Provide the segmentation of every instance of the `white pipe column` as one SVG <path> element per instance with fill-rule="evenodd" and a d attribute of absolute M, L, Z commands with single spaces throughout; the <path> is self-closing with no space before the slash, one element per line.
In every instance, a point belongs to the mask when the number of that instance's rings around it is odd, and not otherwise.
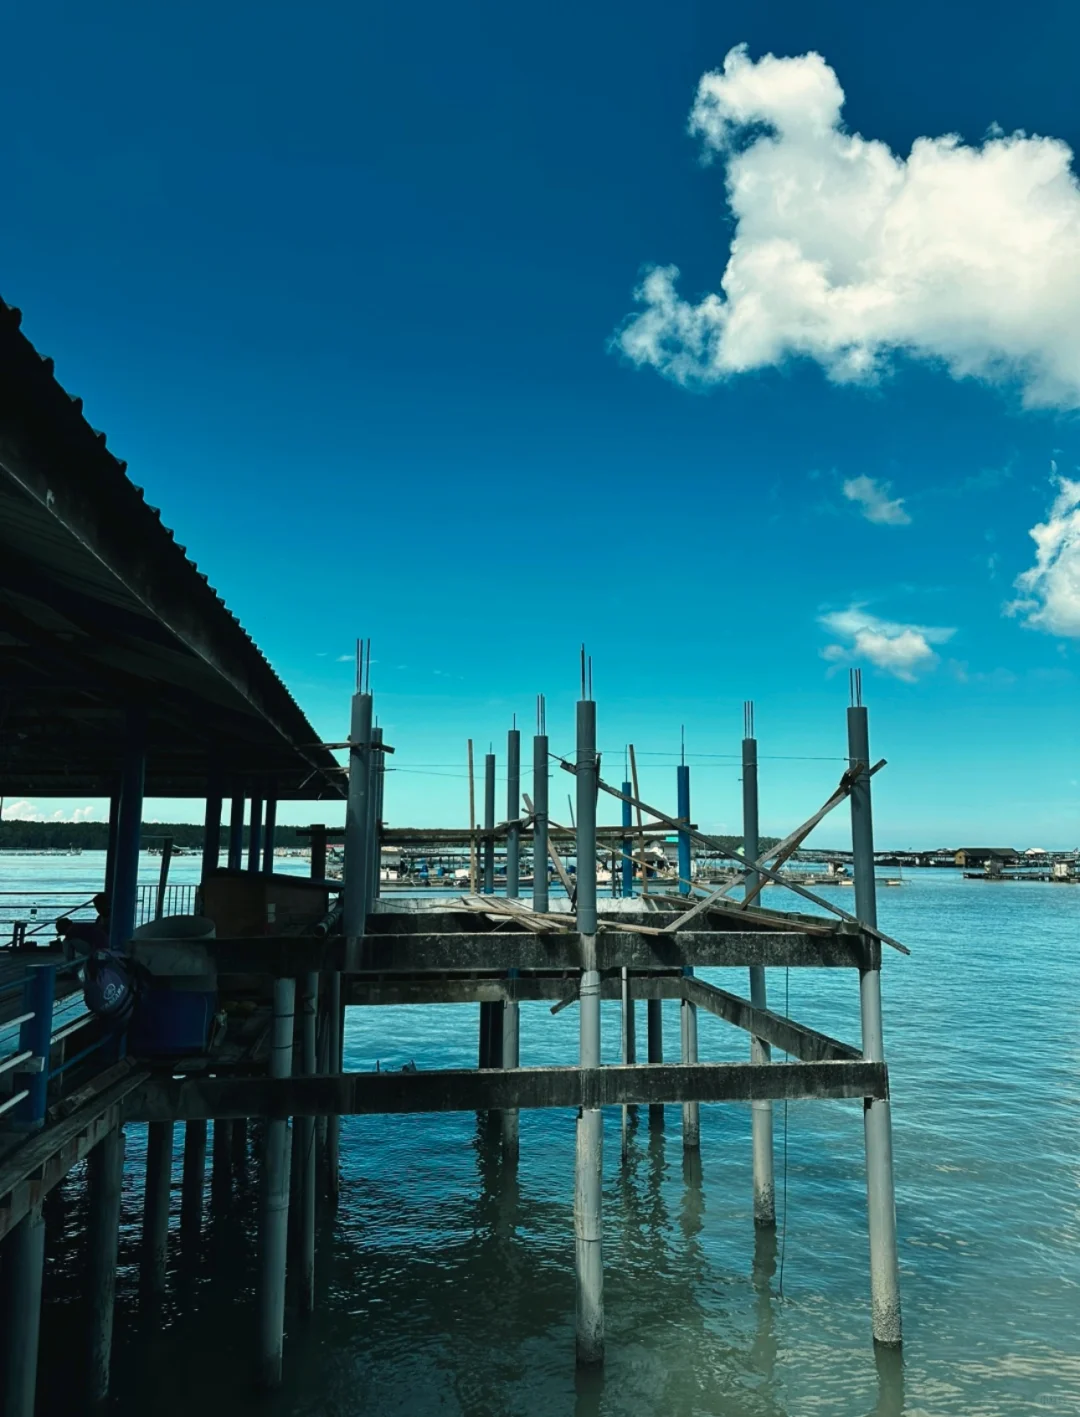
<path fill-rule="evenodd" d="M 282 1367 L 289 1200 L 290 1146 L 287 1120 L 277 1118 L 266 1121 L 260 1218 L 258 1346 L 258 1379 L 261 1387 L 270 1388 L 281 1386 Z M 295 979 L 274 980 L 270 1078 L 285 1078 L 291 1074 L 294 1030 Z"/>
<path fill-rule="evenodd" d="M 902 1341 L 893 1168 L 890 1102 L 886 1099 L 864 1099 L 864 1116 L 871 1274 L 872 1323 L 874 1342 L 898 1348 Z M 863 924 L 877 926 L 867 710 L 860 704 L 847 709 L 850 766 L 863 768 L 853 783 L 851 795 L 852 836 L 856 915 Z M 867 1061 L 884 1062 L 880 963 L 877 968 L 860 971 L 860 991 L 863 1055 Z M 880 945 L 864 937 L 878 953 Z"/>
<path fill-rule="evenodd" d="M 577 915 L 581 954 L 579 1066 L 583 1071 L 600 1068 L 600 977 L 597 964 L 596 849 L 597 764 L 595 702 L 583 697 L 577 706 L 577 823 L 576 827 Z M 579 1114 L 576 1139 L 575 1218 L 577 1289 L 576 1342 L 578 1364 L 596 1364 L 604 1360 L 602 1213 L 603 1118 L 600 1108 L 582 1108 Z"/>

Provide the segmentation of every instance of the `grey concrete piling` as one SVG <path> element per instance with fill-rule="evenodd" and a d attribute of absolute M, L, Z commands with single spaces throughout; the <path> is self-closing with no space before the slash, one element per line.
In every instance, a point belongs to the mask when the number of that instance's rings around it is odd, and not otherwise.
<path fill-rule="evenodd" d="M 506 892 L 508 898 L 517 899 L 520 895 L 520 731 L 513 727 L 508 733 L 507 776 L 507 816 L 508 826 L 506 868 L 507 887 Z"/>
<path fill-rule="evenodd" d="M 600 976 L 597 963 L 596 838 L 597 767 L 595 702 L 585 697 L 577 705 L 576 807 L 577 916 L 581 953 L 579 1062 L 582 1068 L 599 1068 L 601 1061 Z M 575 1179 L 575 1224 L 577 1285 L 576 1346 L 578 1363 L 586 1366 L 604 1361 L 602 1206 L 603 1118 L 600 1108 L 581 1108 L 577 1124 Z"/>
<path fill-rule="evenodd" d="M 864 1117 L 870 1250 L 872 1318 L 873 1337 L 877 1344 L 898 1348 L 902 1341 L 892 1149 L 891 1113 L 889 1100 L 868 1098 L 864 1100 Z M 848 709 L 847 720 L 850 765 L 861 764 L 862 769 L 851 790 L 851 806 L 855 910 L 860 921 L 875 928 L 877 923 L 867 710 L 860 704 L 861 684 L 855 675 L 856 704 Z M 860 994 L 863 1054 L 866 1061 L 884 1062 L 880 968 L 860 970 Z"/>
<path fill-rule="evenodd" d="M 651 1064 L 663 1062 L 664 1055 L 663 1044 L 663 1018 L 662 999 L 648 999 L 647 1004 L 647 1062 Z M 663 1127 L 664 1109 L 662 1104 L 650 1104 L 649 1111 L 650 1126 Z"/>
<path fill-rule="evenodd" d="M 88 1313 L 89 1323 L 87 1395 L 91 1405 L 102 1402 L 109 1393 L 124 1152 L 124 1132 L 118 1127 L 105 1136 L 89 1153 L 87 1167 L 89 1219 L 88 1244 Z"/>
<path fill-rule="evenodd" d="M 294 1121 L 300 1138 L 299 1157 L 301 1170 L 300 1203 L 298 1301 L 301 1312 L 311 1313 L 314 1307 L 316 1184 L 315 1119 L 312 1115 Z M 316 1071 L 316 1031 L 319 990 L 319 975 L 310 971 L 303 979 L 300 1014 L 301 1074 L 314 1075 Z"/>
<path fill-rule="evenodd" d="M 232 1193 L 232 1123 L 231 1119 L 215 1118 L 213 1124 L 211 1182 L 211 1196 L 214 1207 L 220 1209 L 229 1205 Z"/>
<path fill-rule="evenodd" d="M 686 1065 L 698 1062 L 698 1023 L 696 1006 L 683 999 L 680 1006 L 681 1059 Z M 697 1151 L 700 1146 L 700 1104 L 697 1100 L 682 1103 L 682 1127 L 684 1151 Z"/>
<path fill-rule="evenodd" d="M 534 911 L 545 912 L 549 909 L 548 843 L 548 798 L 549 794 L 548 737 L 544 731 L 533 737 L 533 875 L 534 879 L 532 897 Z"/>
<path fill-rule="evenodd" d="M 495 825 L 495 756 L 490 753 L 485 755 L 483 839 L 482 860 L 482 892 L 487 895 L 494 894 L 494 875 L 495 847 L 493 833 Z M 496 1059 L 502 1051 L 502 1013 L 500 1003 L 482 1002 L 479 1007 L 478 1065 L 482 1068 L 500 1066 Z M 495 1039 L 496 1028 L 498 1032 L 498 1044 Z"/>
<path fill-rule="evenodd" d="M 769 1228 L 776 1225 L 775 1203 L 773 1125 L 773 1103 L 756 1099 L 752 1104 L 753 1209 L 755 1225 Z M 748 703 L 744 707 L 744 738 L 742 742 L 742 769 L 744 860 L 748 863 L 756 861 L 760 853 L 757 742 L 753 730 L 753 705 Z M 763 1010 L 767 1008 L 767 991 L 764 967 L 751 966 L 748 972 L 752 1006 Z M 770 1044 L 751 1035 L 750 1052 L 752 1064 L 768 1064 L 771 1060 Z M 748 875 L 743 895 L 748 895 L 757 887 L 758 875 L 752 872 Z"/>
<path fill-rule="evenodd" d="M 330 973 L 327 1010 L 328 1046 L 328 1072 L 336 1073 L 342 1070 L 343 1014 L 341 999 L 341 974 L 335 971 Z M 340 1117 L 334 1112 L 326 1119 L 326 1148 L 327 1194 L 332 1204 L 336 1204 L 339 1190 Z"/>
<path fill-rule="evenodd" d="M 163 1297 L 166 1289 L 167 1256 L 174 1126 L 173 1122 L 153 1122 L 148 1125 L 142 1238 L 141 1277 L 144 1296 L 155 1301 Z"/>
<path fill-rule="evenodd" d="M 372 695 L 359 691 L 352 698 L 350 726 L 349 775 L 345 825 L 343 931 L 350 944 L 362 940 L 365 932 L 369 901 L 371 798 L 370 774 L 372 730 Z"/>
<path fill-rule="evenodd" d="M 46 1226 L 40 1206 L 25 1215 L 13 1228 L 4 1243 L 2 1274 L 4 1279 L 6 1319 L 0 1339 L 0 1352 L 3 1358 L 0 1380 L 3 1384 L 4 1403 L 2 1409 L 4 1417 L 34 1417 L 39 1344 Z"/>
<path fill-rule="evenodd" d="M 282 1369 L 288 1226 L 290 1151 L 288 1122 L 276 1117 L 267 1121 L 261 1181 L 257 1376 L 260 1387 L 271 1388 L 281 1386 Z M 295 992 L 295 979 L 274 980 L 273 1018 L 269 1076 L 273 1078 L 289 1077 L 292 1069 Z"/>
<path fill-rule="evenodd" d="M 197 1242 L 201 1228 L 207 1142 L 207 1121 L 196 1120 L 185 1123 L 180 1222 L 181 1243 L 188 1246 Z"/>
<path fill-rule="evenodd" d="M 516 998 L 512 997 L 517 970 L 512 969 L 509 976 L 508 986 L 511 996 L 504 1000 L 502 1006 L 502 1067 L 508 1068 L 519 1068 L 520 1006 Z M 502 1111 L 501 1120 L 502 1145 L 504 1157 L 511 1161 L 516 1160 L 519 1152 L 519 1113 L 517 1109 L 507 1108 Z"/>
<path fill-rule="evenodd" d="M 622 1063 L 630 1065 L 636 1064 L 636 1026 L 635 1003 L 632 993 L 629 969 L 624 966 L 621 970 L 621 1005 L 622 1009 L 621 1050 Z M 628 1153 L 629 1143 L 629 1124 L 631 1113 L 631 1107 L 625 1104 L 622 1109 L 622 1152 L 624 1161 Z M 636 1106 L 632 1111 L 636 1113 Z"/>

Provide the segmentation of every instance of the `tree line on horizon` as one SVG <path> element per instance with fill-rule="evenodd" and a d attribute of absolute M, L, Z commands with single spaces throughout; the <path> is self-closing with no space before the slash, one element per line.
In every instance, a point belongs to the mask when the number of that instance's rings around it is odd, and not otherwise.
<path fill-rule="evenodd" d="M 108 843 L 108 824 L 104 822 L 53 822 L 5 821 L 0 824 L 0 850 L 106 850 Z M 171 837 L 175 847 L 202 849 L 205 832 L 203 824 L 143 822 L 141 830 L 141 844 L 143 848 L 159 845 L 163 838 Z M 275 828 L 275 846 L 299 847 L 308 845 L 308 838 L 299 836 L 297 828 L 278 824 Z M 223 851 L 227 846 L 229 829 L 226 824 L 220 831 L 220 844 Z M 249 829 L 245 823 L 244 838 L 246 851 L 249 840 Z"/>

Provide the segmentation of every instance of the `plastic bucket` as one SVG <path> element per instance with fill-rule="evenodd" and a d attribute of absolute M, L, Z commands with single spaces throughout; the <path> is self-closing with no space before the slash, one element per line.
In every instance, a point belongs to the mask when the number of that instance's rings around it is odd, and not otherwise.
<path fill-rule="evenodd" d="M 198 916 L 174 916 L 147 923 L 133 932 L 132 957 L 149 973 L 151 982 L 139 998 L 129 1032 L 129 1046 L 134 1054 L 165 1056 L 205 1051 L 217 1002 L 216 965 L 202 942 L 216 937 L 212 920 Z"/>

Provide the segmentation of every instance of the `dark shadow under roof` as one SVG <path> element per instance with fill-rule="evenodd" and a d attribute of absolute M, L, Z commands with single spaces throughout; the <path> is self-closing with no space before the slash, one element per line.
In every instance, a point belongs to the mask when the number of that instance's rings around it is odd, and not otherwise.
<path fill-rule="evenodd" d="M 213 762 L 256 794 L 270 778 L 279 799 L 341 796 L 345 777 L 272 667 L 116 459 L 82 416 L 82 405 L 55 382 L 52 360 L 40 357 L 19 329 L 20 313 L 0 302 L 0 790 L 9 800 L 16 795 L 109 795 L 128 735 L 128 710 L 147 715 L 147 795 L 202 797 Z"/>

